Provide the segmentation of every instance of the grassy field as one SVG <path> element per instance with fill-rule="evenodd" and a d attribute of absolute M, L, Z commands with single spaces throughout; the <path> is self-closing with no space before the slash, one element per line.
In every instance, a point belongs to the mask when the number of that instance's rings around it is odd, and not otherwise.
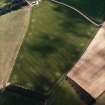
<path fill-rule="evenodd" d="M 73 11 L 61 6 L 53 4 L 53 3 L 46 1 L 45 1 L 37 7 L 33 7 L 32 14 L 30 22 L 30 26 L 26 37 L 20 51 L 10 80 L 12 83 L 20 85 L 38 92 L 48 97 L 50 93 L 54 93 L 54 97 L 51 95 L 52 98 L 48 98 L 51 99 L 51 103 L 48 104 L 55 105 L 61 104 L 59 105 L 79 105 L 81 104 L 79 99 L 72 88 L 65 80 L 57 84 L 57 87 L 53 89 L 52 88 L 55 84 L 57 80 L 61 77 L 63 73 L 67 72 L 75 63 L 82 54 L 95 34 L 97 29 Z"/>
<path fill-rule="evenodd" d="M 57 83 L 56 81 L 66 72 L 73 66 L 80 57 L 90 42 L 93 38 L 96 32 L 97 28 L 93 26 L 73 11 L 69 9 L 52 3 L 47 1 L 43 1 L 39 6 L 33 8 L 30 22 L 30 26 L 28 30 L 28 32 L 25 38 L 22 46 L 18 55 L 14 69 L 10 79 L 10 82 L 38 92 L 44 95 L 45 96 L 49 96 L 48 101 L 48 105 L 81 105 L 80 99 L 79 98 L 69 83 L 65 80 L 63 80 Z M 31 99 L 16 93 L 5 91 L 4 94 L 0 94 L 0 105 L 40 105 L 39 101 L 36 97 L 33 99 Z M 75 0 L 70 3 L 76 4 L 75 3 L 79 4 L 77 6 L 81 5 L 80 7 L 84 9 L 84 6 L 87 10 L 85 3 L 85 1 L 83 4 Z M 90 9 L 90 13 L 99 21 L 100 21 L 99 17 L 102 19 L 100 14 L 100 16 L 98 16 L 95 12 L 96 16 Z M 72 0 L 68 0 L 69 3 Z"/>

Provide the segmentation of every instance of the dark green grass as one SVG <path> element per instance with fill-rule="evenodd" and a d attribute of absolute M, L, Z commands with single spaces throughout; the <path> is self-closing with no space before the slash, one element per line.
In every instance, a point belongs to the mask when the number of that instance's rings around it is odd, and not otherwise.
<path fill-rule="evenodd" d="M 101 21 L 105 20 L 105 0 L 83 0 L 85 1 L 81 0 L 58 0 L 74 6 L 76 7 L 86 14 L 92 18 L 96 21 L 99 22 L 103 22 Z"/>
<path fill-rule="evenodd" d="M 41 105 L 41 103 L 39 100 L 35 100 L 38 98 L 32 98 L 25 96 L 22 95 L 14 92 L 6 91 L 2 93 L 0 93 L 0 105 Z"/>
<path fill-rule="evenodd" d="M 27 35 L 24 40 L 23 44 L 21 48 L 17 59 L 14 68 L 10 81 L 14 84 L 22 85 L 23 87 L 31 89 L 45 95 L 49 95 L 50 91 L 58 79 L 66 72 L 71 68 L 80 57 L 92 39 L 96 32 L 96 28 L 89 23 L 80 16 L 73 11 L 69 9 L 63 7 L 52 3 L 47 1 L 45 1 L 38 7 L 34 7 L 32 11 L 32 14 L 30 22 L 30 26 Z M 63 85 L 58 84 L 57 88 L 59 88 L 57 92 L 56 90 L 56 95 L 54 101 L 54 105 L 80 105 L 80 103 L 79 99 L 69 84 L 64 81 Z M 62 100 L 59 99 L 61 98 Z"/>

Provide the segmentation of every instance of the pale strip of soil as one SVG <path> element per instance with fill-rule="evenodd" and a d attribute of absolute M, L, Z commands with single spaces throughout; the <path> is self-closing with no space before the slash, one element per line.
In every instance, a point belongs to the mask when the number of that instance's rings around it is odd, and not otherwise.
<path fill-rule="evenodd" d="M 21 45 L 23 41 L 23 40 L 28 28 L 30 17 L 30 8 L 25 8 L 27 7 L 23 8 L 19 10 L 15 11 L 0 17 L 0 83 L 1 85 L 6 82 L 8 81 L 12 71 L 13 67 L 14 64 L 18 53 Z"/>

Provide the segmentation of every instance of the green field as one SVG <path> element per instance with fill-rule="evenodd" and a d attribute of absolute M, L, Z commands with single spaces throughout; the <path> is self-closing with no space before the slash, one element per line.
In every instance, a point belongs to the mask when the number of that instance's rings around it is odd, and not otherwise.
<path fill-rule="evenodd" d="M 57 82 L 62 75 L 72 68 L 72 67 L 84 52 L 88 45 L 95 35 L 97 30 L 97 28 L 89 23 L 83 18 L 79 15 L 73 11 L 69 9 L 59 5 L 57 5 L 47 1 L 43 1 L 39 6 L 35 7 L 33 7 L 31 15 L 30 24 L 27 34 L 25 38 L 22 46 L 18 55 L 10 80 L 11 83 L 19 85 L 24 87 L 38 92 L 45 96 L 48 96 L 48 105 L 81 105 L 80 99 L 79 98 L 69 83 L 65 80 L 63 80 L 57 83 Z M 5 92 L 5 94 L 0 95 L 0 105 L 41 105 L 34 99 L 28 99 L 28 98 L 15 93 L 7 92 Z M 95 13 L 96 15 L 92 14 L 92 12 L 88 12 L 90 15 L 96 17 L 94 18 L 99 20 L 98 21 L 102 20 L 102 15 Z M 81 4 L 81 8 L 83 9 L 87 5 Z M 74 0 L 75 1 L 70 3 L 75 4 L 76 4 L 76 2 L 78 1 Z M 72 0 L 68 0 L 69 3 Z M 77 3 L 78 5 L 75 6 L 79 6 L 79 4 Z"/>
<path fill-rule="evenodd" d="M 104 13 L 105 9 L 105 0 L 100 0 L 102 1 L 98 0 L 84 0 L 86 1 L 78 0 L 61 0 L 61 1 L 74 6 L 76 7 L 89 16 L 93 18 L 93 20 L 96 20 L 98 22 L 102 22 L 102 21 L 105 17 L 105 11 Z"/>
<path fill-rule="evenodd" d="M 60 104 L 61 105 L 67 105 L 68 103 L 72 105 L 80 105 L 80 102 L 78 97 L 73 90 L 69 84 L 65 81 L 58 83 L 56 89 L 53 90 L 52 88 L 60 77 L 71 68 L 82 54 L 95 34 L 96 32 L 96 28 L 89 23 L 80 16 L 73 11 L 67 8 L 61 7 L 63 6 L 56 5 L 50 2 L 46 1 L 45 1 L 38 7 L 33 7 L 32 14 L 30 22 L 30 25 L 26 38 L 25 38 L 19 54 L 10 80 L 13 84 L 17 84 L 33 90 L 37 91 L 46 96 L 48 96 L 55 91 L 56 95 L 56 97 L 54 93 L 54 98 L 55 98 L 52 104 L 56 105 Z M 51 99 L 52 101 L 52 98 L 48 98 Z M 52 94 L 51 97 L 53 97 Z"/>

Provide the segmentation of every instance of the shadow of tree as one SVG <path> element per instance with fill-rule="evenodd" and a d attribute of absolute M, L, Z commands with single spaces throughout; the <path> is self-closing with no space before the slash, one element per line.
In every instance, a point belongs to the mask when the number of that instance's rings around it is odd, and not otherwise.
<path fill-rule="evenodd" d="M 72 86 L 82 101 L 87 105 L 92 105 L 97 102 L 96 101 L 89 93 L 88 93 L 75 82 L 72 80 L 68 79 L 68 81 Z"/>
<path fill-rule="evenodd" d="M 42 105 L 42 104 L 44 101 L 44 97 L 42 96 L 38 93 L 25 89 L 24 89 L 20 87 L 14 86 L 16 85 L 12 85 L 8 87 L 7 87 L 5 91 L 1 93 L 0 94 L 0 105 Z"/>
<path fill-rule="evenodd" d="M 65 81 L 61 81 L 63 82 L 60 82 L 52 93 L 48 95 L 49 94 L 45 95 L 45 93 L 43 96 L 42 92 L 40 95 L 39 91 L 33 91 L 26 89 L 24 89 L 24 88 L 13 85 L 8 86 L 5 90 L 4 92 L 0 93 L 0 105 L 45 105 L 43 104 L 48 105 L 54 105 L 52 104 L 57 105 L 58 103 L 62 103 L 59 105 L 64 105 L 65 102 L 66 103 L 66 105 L 74 103 L 73 104 L 73 105 L 77 105 L 77 104 L 79 105 L 79 100 L 77 100 L 73 93 L 70 94 L 65 91 L 65 89 L 60 85 Z M 43 87 L 42 86 L 38 86 L 37 89 L 38 90 L 42 90 L 40 91 L 44 90 L 42 89 Z M 43 79 L 47 78 L 45 77 L 40 79 L 42 83 Z M 71 99 L 68 99 L 68 95 L 69 97 Z M 64 99 L 66 101 L 64 102 L 63 101 Z M 66 94 L 66 96 L 64 95 L 62 94 Z M 56 100 L 56 104 L 55 102 Z"/>
<path fill-rule="evenodd" d="M 11 12 L 15 11 L 22 8 L 23 7 L 27 5 L 27 3 L 23 0 L 15 0 L 17 1 L 12 1 L 10 2 L 6 5 L 2 7 L 0 7 L 0 16 L 4 15 Z"/>

